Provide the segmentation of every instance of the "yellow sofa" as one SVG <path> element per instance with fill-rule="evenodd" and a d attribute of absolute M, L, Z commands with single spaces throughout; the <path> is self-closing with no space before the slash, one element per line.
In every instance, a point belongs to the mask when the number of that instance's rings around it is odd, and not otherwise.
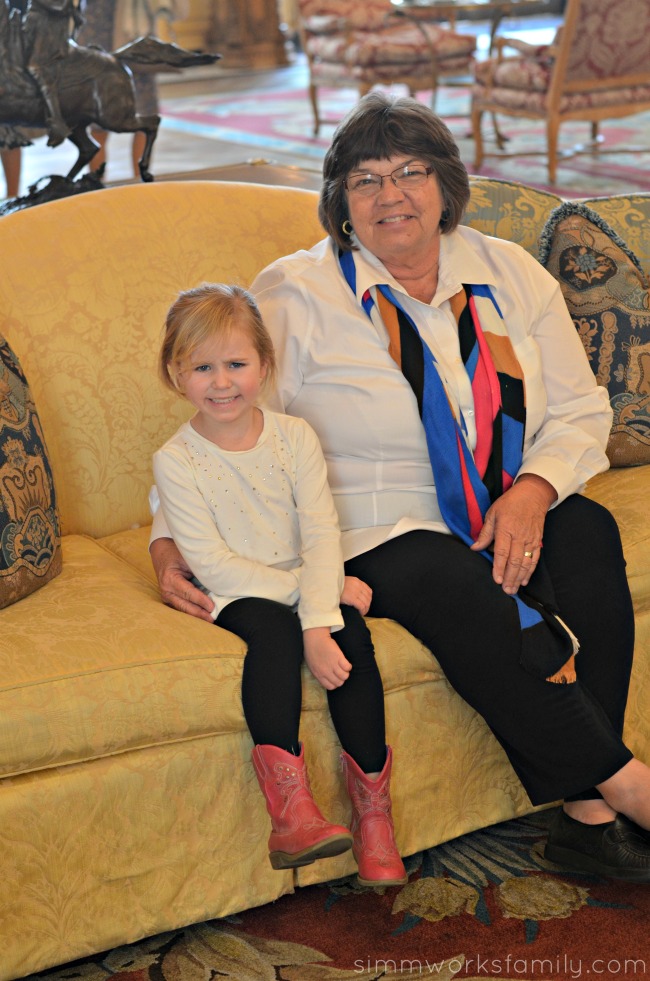
<path fill-rule="evenodd" d="M 185 417 L 187 406 L 163 390 L 156 378 L 155 362 L 164 312 L 178 290 L 209 279 L 247 283 L 270 260 L 322 238 L 313 191 L 239 183 L 171 182 L 110 188 L 12 214 L 0 219 L 2 330 L 19 358 L 31 385 L 52 459 L 63 533 L 63 572 L 41 589 L 0 612 L 0 981 L 4 981 L 169 929 L 263 904 L 304 885 L 354 872 L 351 854 L 291 872 L 273 872 L 267 858 L 268 817 L 249 761 L 251 746 L 238 695 L 244 644 L 222 629 L 175 612 L 161 604 L 147 551 L 151 454 Z M 388 737 L 395 749 L 394 806 L 399 847 L 405 855 L 532 809 L 499 745 L 483 723 L 451 690 L 432 655 L 392 621 L 370 621 L 386 689 Z M 611 471 L 593 481 L 588 492 L 612 508 L 622 526 L 638 623 L 637 652 L 627 720 L 627 739 L 637 754 L 650 763 L 650 573 L 648 513 L 650 466 Z M 519 241 L 533 252 L 544 220 L 559 198 L 518 185 L 474 178 L 468 220 L 485 231 Z M 346 822 L 349 812 L 337 763 L 338 749 L 322 689 L 305 674 L 303 735 L 316 797 L 331 820 Z M 634 208 L 626 233 L 647 264 L 650 243 Z M 612 224 L 631 211 L 630 201 L 612 199 L 598 204 Z"/>

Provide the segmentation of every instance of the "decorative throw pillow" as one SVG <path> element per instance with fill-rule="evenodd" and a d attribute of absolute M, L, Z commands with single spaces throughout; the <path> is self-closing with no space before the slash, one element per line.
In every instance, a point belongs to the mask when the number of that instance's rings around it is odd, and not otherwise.
<path fill-rule="evenodd" d="M 4 338 L 0 335 L 0 608 L 8 606 L 42 586 L 61 572 L 61 553 L 59 527 L 51 468 L 39 420 L 29 387 L 16 357 Z"/>
<path fill-rule="evenodd" d="M 569 310 L 582 340 L 598 383 L 608 390 L 614 418 L 607 449 L 611 465 L 615 467 L 632 466 L 650 463 L 650 288 L 644 277 L 639 261 L 615 232 L 598 214 L 582 204 L 566 203 L 551 212 L 540 240 L 540 260 L 559 283 Z"/>

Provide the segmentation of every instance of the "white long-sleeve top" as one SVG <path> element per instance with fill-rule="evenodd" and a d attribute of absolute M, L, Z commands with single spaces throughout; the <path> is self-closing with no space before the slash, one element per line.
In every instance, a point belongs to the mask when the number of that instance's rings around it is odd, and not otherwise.
<path fill-rule="evenodd" d="M 492 290 L 523 371 L 526 396 L 526 421 L 522 473 L 536 474 L 548 480 L 558 492 L 558 503 L 583 488 L 588 479 L 609 467 L 605 451 L 612 415 L 605 389 L 598 387 L 557 283 L 536 260 L 517 245 L 462 226 L 441 237 L 438 289 L 429 305 L 408 296 L 377 258 L 362 248 L 354 254 L 357 272 L 356 297 L 343 277 L 332 240 L 325 239 L 310 250 L 279 259 L 260 273 L 251 287 L 275 344 L 279 362 L 279 403 L 285 412 L 307 419 L 318 434 L 327 462 L 329 479 L 341 525 L 344 558 L 354 556 L 393 536 L 421 527 L 447 532 L 439 510 L 423 428 L 412 389 L 388 352 L 388 337 L 375 305 L 371 322 L 360 304 L 364 291 L 387 282 L 399 295 L 435 355 L 450 397 L 464 414 L 471 449 L 476 442 L 471 384 L 460 355 L 457 325 L 448 301 L 464 284 L 488 284 Z"/>
<path fill-rule="evenodd" d="M 226 451 L 196 432 L 188 421 L 153 456 L 154 475 L 163 514 L 170 533 L 195 577 L 202 583 L 215 603 L 214 619 L 228 603 L 243 597 L 261 597 L 296 607 L 303 629 L 325 626 L 335 630 L 343 626 L 339 604 L 343 581 L 343 567 L 337 516 L 327 481 L 327 470 L 320 445 L 312 428 L 303 420 L 264 409 L 264 428 L 255 447 L 242 451 Z"/>

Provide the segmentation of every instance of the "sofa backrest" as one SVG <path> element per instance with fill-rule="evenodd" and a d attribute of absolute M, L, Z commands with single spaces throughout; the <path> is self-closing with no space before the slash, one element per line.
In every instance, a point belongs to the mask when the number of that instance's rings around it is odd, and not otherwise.
<path fill-rule="evenodd" d="M 151 482 L 151 454 L 189 414 L 186 403 L 164 389 L 155 372 L 164 314 L 179 290 L 207 281 L 227 281 L 248 285 L 260 269 L 279 256 L 313 244 L 324 235 L 317 219 L 317 195 L 310 191 L 246 184 L 211 182 L 163 182 L 125 186 L 82 194 L 8 215 L 0 219 L 0 253 L 3 257 L 0 281 L 0 334 L 4 333 L 18 356 L 32 388 L 52 461 L 63 534 L 84 533 L 99 537 L 150 521 L 147 498 Z"/>
<path fill-rule="evenodd" d="M 189 414 L 188 405 L 165 390 L 156 377 L 156 359 L 165 312 L 178 291 L 205 281 L 229 281 L 247 286 L 262 267 L 283 254 L 310 247 L 324 235 L 317 218 L 317 192 L 249 183 L 179 181 L 132 185 L 86 193 L 0 218 L 0 252 L 3 266 L 0 281 L 0 329 L 20 359 L 38 408 L 53 467 L 63 531 L 101 537 L 150 521 L 148 499 L 152 453 Z M 555 195 L 511 182 L 472 177 L 471 199 L 465 220 L 484 233 L 514 240 L 536 256 L 538 237 L 550 213 L 562 200 Z M 644 241 L 646 261 L 650 238 L 645 232 L 650 208 L 650 194 L 589 201 L 637 251 Z"/>

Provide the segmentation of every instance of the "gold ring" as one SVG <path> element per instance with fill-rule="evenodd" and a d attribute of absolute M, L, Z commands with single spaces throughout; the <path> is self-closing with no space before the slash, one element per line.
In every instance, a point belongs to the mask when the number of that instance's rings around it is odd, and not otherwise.
<path fill-rule="evenodd" d="M 532 558 L 533 554 L 533 552 L 531 551 L 525 551 L 524 553 L 524 557 L 528 558 Z"/>

